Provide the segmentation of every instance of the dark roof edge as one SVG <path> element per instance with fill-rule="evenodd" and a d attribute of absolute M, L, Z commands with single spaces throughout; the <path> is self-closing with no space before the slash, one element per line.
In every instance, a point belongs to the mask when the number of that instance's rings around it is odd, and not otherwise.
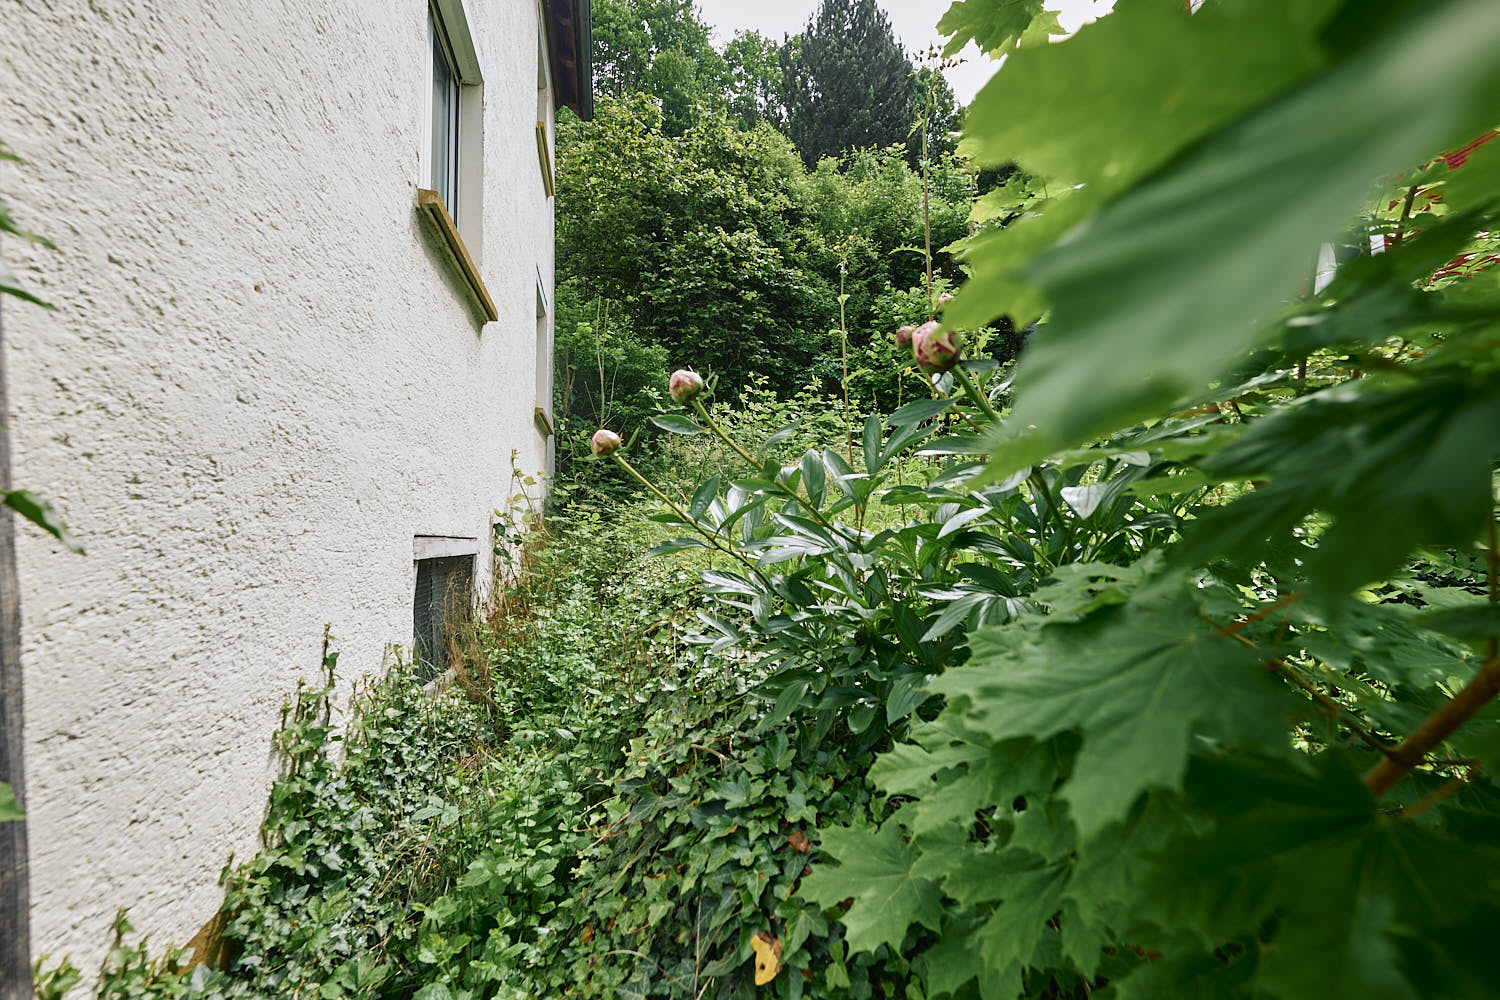
<path fill-rule="evenodd" d="M 593 118 L 591 0 L 545 0 L 545 24 L 553 88 L 558 107 L 569 107 L 585 120 Z"/>

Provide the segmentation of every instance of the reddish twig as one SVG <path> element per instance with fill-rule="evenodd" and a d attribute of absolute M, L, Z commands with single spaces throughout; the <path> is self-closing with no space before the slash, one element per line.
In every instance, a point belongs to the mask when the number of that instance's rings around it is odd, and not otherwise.
<path fill-rule="evenodd" d="M 1301 592 L 1294 592 L 1246 618 L 1218 630 L 1215 635 L 1224 636 L 1232 635 L 1249 625 L 1262 620 L 1284 607 L 1294 603 L 1302 597 Z"/>
<path fill-rule="evenodd" d="M 1365 774 L 1363 781 L 1373 794 L 1378 797 L 1386 793 L 1403 777 L 1423 762 L 1427 755 L 1474 715 L 1482 707 L 1500 693 L 1500 658 L 1492 658 L 1483 663 L 1474 677 L 1457 693 L 1432 713 L 1406 738 Z"/>

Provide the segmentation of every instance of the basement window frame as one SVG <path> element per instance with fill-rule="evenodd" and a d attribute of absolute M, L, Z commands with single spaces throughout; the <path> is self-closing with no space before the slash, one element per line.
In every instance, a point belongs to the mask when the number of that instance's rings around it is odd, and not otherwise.
<path fill-rule="evenodd" d="M 448 627 L 455 602 L 472 607 L 477 581 L 479 542 L 473 537 L 419 535 L 413 537 L 413 622 L 411 659 L 427 681 L 443 675 L 452 668 L 448 653 Z M 433 594 L 434 586 L 441 586 L 441 594 Z"/>

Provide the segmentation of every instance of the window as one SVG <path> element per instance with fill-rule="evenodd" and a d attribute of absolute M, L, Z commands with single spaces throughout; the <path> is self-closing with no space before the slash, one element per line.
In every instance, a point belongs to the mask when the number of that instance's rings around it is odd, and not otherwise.
<path fill-rule="evenodd" d="M 498 311 L 481 277 L 484 182 L 483 164 L 484 106 L 480 61 L 461 0 L 431 0 L 427 10 L 427 52 L 430 64 L 425 141 L 420 143 L 418 208 L 427 215 L 446 244 L 485 321 L 498 319 Z"/>
<path fill-rule="evenodd" d="M 447 670 L 451 665 L 449 646 L 449 625 L 467 616 L 472 607 L 477 540 L 439 536 L 417 536 L 414 541 L 415 584 L 413 606 L 413 659 L 422 666 L 425 677 L 431 678 Z"/>
<path fill-rule="evenodd" d="M 439 193 L 451 217 L 459 219 L 459 127 L 460 83 L 447 31 L 437 10 L 429 8 L 428 24 L 432 66 L 430 186 Z"/>
<path fill-rule="evenodd" d="M 545 29 L 539 17 L 538 24 L 538 41 L 537 56 L 538 84 L 536 138 L 539 161 L 545 194 L 550 198 L 555 195 L 555 183 L 549 137 L 549 124 L 552 120 L 547 57 L 545 42 Z"/>

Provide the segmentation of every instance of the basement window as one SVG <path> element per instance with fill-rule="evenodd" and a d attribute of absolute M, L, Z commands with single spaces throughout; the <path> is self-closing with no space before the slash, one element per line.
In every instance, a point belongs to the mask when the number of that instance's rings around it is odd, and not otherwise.
<path fill-rule="evenodd" d="M 416 577 L 413 604 L 413 657 L 425 677 L 432 678 L 452 667 L 450 640 L 453 625 L 463 620 L 471 612 L 477 543 L 474 539 L 433 536 L 418 536 L 414 543 Z"/>

